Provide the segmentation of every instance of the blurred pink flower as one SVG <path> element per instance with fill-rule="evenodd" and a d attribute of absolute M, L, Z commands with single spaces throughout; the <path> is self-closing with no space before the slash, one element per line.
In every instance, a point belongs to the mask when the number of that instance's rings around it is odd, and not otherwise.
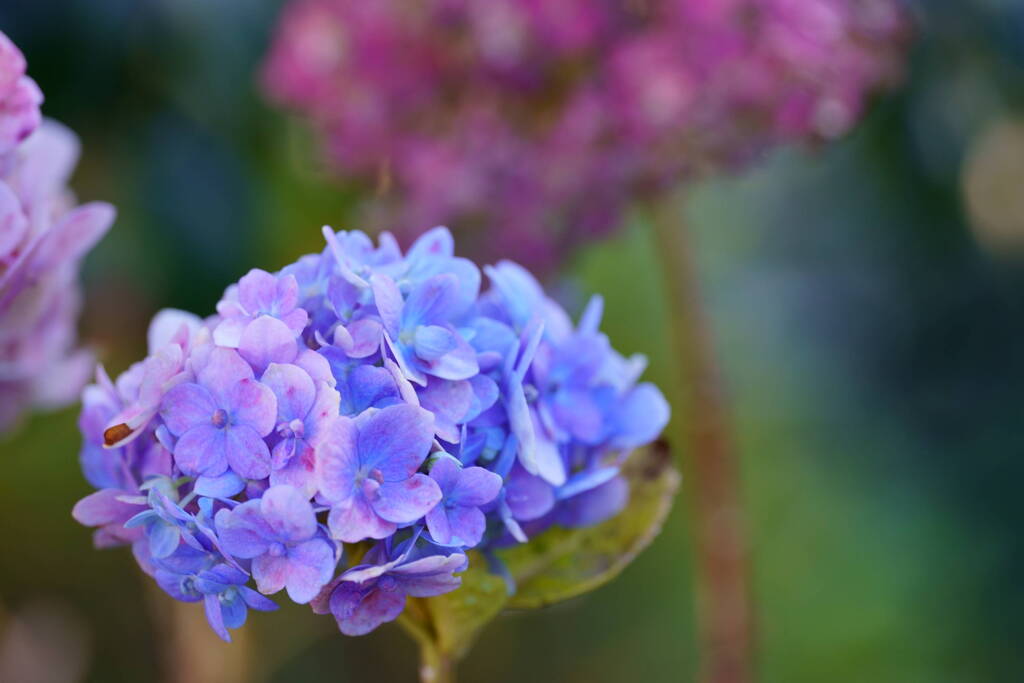
<path fill-rule="evenodd" d="M 394 201 L 379 207 L 378 221 L 406 238 L 430 224 L 448 223 L 486 256 L 511 256 L 540 268 L 552 266 L 571 246 L 618 228 L 628 201 L 709 169 L 734 169 L 771 146 L 789 142 L 841 136 L 860 117 L 868 95 L 899 77 L 906 22 L 898 0 L 430 0 L 414 3 L 392 0 L 291 0 L 284 11 L 262 76 L 271 99 L 308 117 L 323 134 L 326 154 L 338 172 L 371 183 L 385 176 L 395 189 Z"/>
<path fill-rule="evenodd" d="M 0 32 L 0 433 L 10 426 L 31 406 L 56 406 L 74 399 L 93 371 L 89 353 L 75 350 L 79 295 L 77 283 L 78 263 L 113 223 L 114 209 L 105 203 L 77 204 L 66 183 L 78 159 L 78 141 L 72 132 L 56 122 L 40 119 L 41 91 L 26 74 L 23 53 Z"/>

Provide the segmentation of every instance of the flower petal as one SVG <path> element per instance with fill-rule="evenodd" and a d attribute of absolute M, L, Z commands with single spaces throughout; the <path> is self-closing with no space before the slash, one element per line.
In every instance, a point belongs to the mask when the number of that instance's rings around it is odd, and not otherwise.
<path fill-rule="evenodd" d="M 371 501 L 371 507 L 383 519 L 400 524 L 410 523 L 422 517 L 441 501 L 442 493 L 436 482 L 426 475 L 418 473 L 401 482 L 386 482 L 381 485 L 375 499 Z"/>
<path fill-rule="evenodd" d="M 363 467 L 378 468 L 386 481 L 400 481 L 409 477 L 422 463 L 427 456 L 433 440 L 433 417 L 431 413 L 419 407 L 404 404 L 384 408 L 372 416 L 359 428 L 358 441 L 359 460 Z"/>
<path fill-rule="evenodd" d="M 198 373 L 199 383 L 209 390 L 214 396 L 217 403 L 222 406 L 226 403 L 225 397 L 228 391 L 238 382 L 245 379 L 252 379 L 254 375 L 251 366 L 233 349 L 216 347 L 210 353 L 206 363 Z"/>
<path fill-rule="evenodd" d="M 263 519 L 260 510 L 260 500 L 251 500 L 237 506 L 233 510 L 223 509 L 217 512 L 215 520 L 218 536 L 225 550 L 235 557 L 242 559 L 250 559 L 266 553 L 270 544 L 270 529 Z"/>
<path fill-rule="evenodd" d="M 267 387 L 253 379 L 246 379 L 235 384 L 229 391 L 227 395 L 228 403 L 225 407 L 230 411 L 232 426 L 247 425 L 251 427 L 261 436 L 268 435 L 275 425 L 277 412 L 277 400 L 272 391 Z"/>
<path fill-rule="evenodd" d="M 256 372 L 262 373 L 270 363 L 292 363 L 298 352 L 296 336 L 282 320 L 264 315 L 249 323 L 239 339 L 239 352 L 243 358 L 251 364 Z"/>
<path fill-rule="evenodd" d="M 296 365 L 288 364 L 271 363 L 261 377 L 260 382 L 267 387 L 276 396 L 278 421 L 287 422 L 295 419 L 304 420 L 311 408 L 316 397 L 316 388 L 312 379 L 305 371 Z"/>
<path fill-rule="evenodd" d="M 212 416 L 217 409 L 214 398 L 208 390 L 198 384 L 190 383 L 176 385 L 165 395 L 161 404 L 160 414 L 168 428 L 174 435 L 179 436 L 190 429 L 203 424 L 210 424 Z"/>
<path fill-rule="evenodd" d="M 459 505 L 478 507 L 489 503 L 498 495 L 503 483 L 501 478 L 496 474 L 481 467 L 468 467 L 463 470 L 458 478 L 457 484 L 449 492 L 448 499 Z"/>
<path fill-rule="evenodd" d="M 283 589 L 288 580 L 291 566 L 287 556 L 275 556 L 268 554 L 262 554 L 254 559 L 252 563 L 252 574 L 257 584 L 258 591 L 266 595 L 271 595 Z"/>
<path fill-rule="evenodd" d="M 219 429 L 210 424 L 195 427 L 182 434 L 174 447 L 174 460 L 183 473 L 189 476 L 203 475 L 213 477 L 223 474 L 228 467 L 227 452 L 227 442 L 225 430 Z"/>
<path fill-rule="evenodd" d="M 343 634 L 353 636 L 364 635 L 372 631 L 382 624 L 396 619 L 404 608 L 406 600 L 405 593 L 389 592 L 373 589 L 367 591 L 350 582 L 341 582 L 332 594 L 330 602 L 330 608 Z"/>
<path fill-rule="evenodd" d="M 437 543 L 441 545 L 451 545 L 452 532 L 447 513 L 447 509 L 442 505 L 438 505 L 429 511 L 425 516 L 427 528 L 432 539 Z"/>
<path fill-rule="evenodd" d="M 226 432 L 225 445 L 225 451 L 227 462 L 234 471 L 243 478 L 257 480 L 266 478 L 271 473 L 270 452 L 265 442 L 261 437 L 252 427 L 243 424 L 233 426 L 222 431 Z"/>
<path fill-rule="evenodd" d="M 347 499 L 353 495 L 356 475 L 360 466 L 359 452 L 357 442 L 359 432 L 353 420 L 342 415 L 333 419 L 325 431 L 322 439 L 315 449 L 315 466 L 317 485 L 321 493 L 327 501 L 334 502 Z"/>
<path fill-rule="evenodd" d="M 354 543 L 368 538 L 377 539 L 383 539 L 395 532 L 397 528 L 396 524 L 387 521 L 378 516 L 360 492 L 345 500 L 337 503 L 331 508 L 328 518 L 328 524 L 332 538 L 347 543 Z"/>
<path fill-rule="evenodd" d="M 289 597 L 298 604 L 305 604 L 314 598 L 325 584 L 330 581 L 335 567 L 335 554 L 330 544 L 323 538 L 316 538 L 289 549 L 288 557 L 290 562 L 290 568 L 286 586 Z"/>
<path fill-rule="evenodd" d="M 290 486 L 280 485 L 269 488 L 260 500 L 260 510 L 264 519 L 277 539 L 286 542 L 298 542 L 307 540 L 315 534 L 317 529 L 316 517 L 308 500 L 300 491 Z"/>

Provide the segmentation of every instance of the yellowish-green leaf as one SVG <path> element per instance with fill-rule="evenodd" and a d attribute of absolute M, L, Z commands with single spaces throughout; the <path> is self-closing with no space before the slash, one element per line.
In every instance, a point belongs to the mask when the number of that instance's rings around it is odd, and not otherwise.
<path fill-rule="evenodd" d="M 670 509 L 680 478 L 667 449 L 657 445 L 633 454 L 623 471 L 630 485 L 630 502 L 620 514 L 598 525 L 580 529 L 553 528 L 524 544 L 505 551 L 502 555 L 516 581 L 517 590 L 506 606 L 517 609 L 536 608 L 569 599 L 594 589 L 614 578 L 656 537 Z"/>
<path fill-rule="evenodd" d="M 506 564 L 516 583 L 516 595 L 508 596 L 503 578 L 488 571 L 486 560 L 477 552 L 469 552 L 469 569 L 462 574 L 462 587 L 450 593 L 426 599 L 410 599 L 401 623 L 427 648 L 457 659 L 467 651 L 482 628 L 505 608 L 521 609 L 541 607 L 577 596 L 600 586 L 620 573 L 657 535 L 671 506 L 680 478 L 665 447 L 656 445 L 631 455 L 623 472 L 630 486 L 630 502 L 620 514 L 598 525 L 580 529 L 553 528 L 523 544 L 500 552 L 499 556 Z"/>
<path fill-rule="evenodd" d="M 461 574 L 462 585 L 455 591 L 427 599 L 416 599 L 413 608 L 426 617 L 437 645 L 441 651 L 460 657 L 472 644 L 479 630 L 498 615 L 508 600 L 506 584 L 502 578 L 488 571 L 485 558 L 475 552 L 469 552 L 469 568 Z"/>

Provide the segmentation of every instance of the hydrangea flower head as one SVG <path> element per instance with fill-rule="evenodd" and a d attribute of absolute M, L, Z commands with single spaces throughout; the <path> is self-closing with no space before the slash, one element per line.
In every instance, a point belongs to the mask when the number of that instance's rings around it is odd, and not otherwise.
<path fill-rule="evenodd" d="M 400 615 L 408 597 L 430 597 L 457 590 L 473 549 L 487 554 L 555 526 L 585 526 L 603 521 L 623 509 L 630 492 L 620 473 L 632 450 L 654 440 L 668 419 L 668 407 L 657 388 L 637 382 L 644 361 L 621 357 L 598 330 L 601 299 L 595 299 L 576 325 L 525 270 L 507 261 L 487 270 L 491 284 L 481 293 L 481 271 L 456 255 L 450 232 L 439 227 L 423 235 L 405 255 L 386 234 L 376 247 L 363 233 L 326 231 L 327 247 L 275 273 L 254 270 L 227 289 L 215 315 L 204 319 L 179 311 L 161 311 L 149 328 L 149 355 L 112 382 L 102 369 L 83 394 L 81 463 L 86 477 L 98 490 L 75 506 L 74 518 L 96 529 L 97 546 L 130 544 L 141 567 L 174 599 L 204 603 L 211 627 L 223 638 L 244 622 L 248 609 L 272 609 L 268 596 L 284 591 L 290 600 L 333 615 L 344 634 L 363 634 Z"/>
<path fill-rule="evenodd" d="M 627 201 L 708 169 L 733 169 L 778 143 L 834 138 L 848 130 L 861 114 L 870 95 L 899 74 L 906 23 L 899 0 L 561 0 L 553 3 L 534 0 L 427 0 L 412 7 L 400 0 L 291 0 L 285 5 L 263 73 L 265 89 L 271 100 L 304 116 L 323 133 L 326 155 L 341 174 L 373 184 L 386 177 L 398 200 L 379 217 L 389 225 L 452 224 L 474 240 L 475 252 L 551 266 L 568 247 L 617 228 Z M 486 236 L 472 232 L 486 226 Z"/>
<path fill-rule="evenodd" d="M 109 228 L 115 215 L 112 207 L 103 203 L 77 205 L 66 183 L 78 158 L 78 141 L 70 131 L 54 121 L 41 119 L 42 92 L 27 74 L 24 56 L 6 36 L 0 31 L 0 433 L 11 427 L 28 406 L 53 407 L 71 401 L 87 380 L 92 363 L 89 353 L 74 350 L 80 296 L 76 281 L 80 261 Z"/>

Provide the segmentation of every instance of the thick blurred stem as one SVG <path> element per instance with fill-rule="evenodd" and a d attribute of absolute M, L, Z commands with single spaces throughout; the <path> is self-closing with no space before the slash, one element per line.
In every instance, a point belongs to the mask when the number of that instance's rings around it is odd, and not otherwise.
<path fill-rule="evenodd" d="M 457 659 L 453 654 L 444 650 L 430 621 L 429 611 L 423 609 L 422 602 L 411 598 L 407 603 L 406 611 L 398 617 L 398 622 L 417 643 L 420 649 L 420 664 L 419 673 L 421 683 L 455 683 Z"/>
<path fill-rule="evenodd" d="M 455 671 L 456 663 L 453 657 L 447 655 L 431 644 L 421 644 L 420 677 L 421 683 L 455 683 Z"/>
<path fill-rule="evenodd" d="M 699 281 L 681 201 L 669 194 L 649 205 L 669 303 L 678 395 L 683 398 L 685 410 L 677 432 L 693 483 L 689 488 L 695 537 L 698 625 L 701 639 L 700 682 L 705 683 L 746 683 L 752 680 L 751 658 L 752 630 L 747 559 L 738 468 L 727 405 L 713 347 L 711 331 L 701 303 Z"/>

